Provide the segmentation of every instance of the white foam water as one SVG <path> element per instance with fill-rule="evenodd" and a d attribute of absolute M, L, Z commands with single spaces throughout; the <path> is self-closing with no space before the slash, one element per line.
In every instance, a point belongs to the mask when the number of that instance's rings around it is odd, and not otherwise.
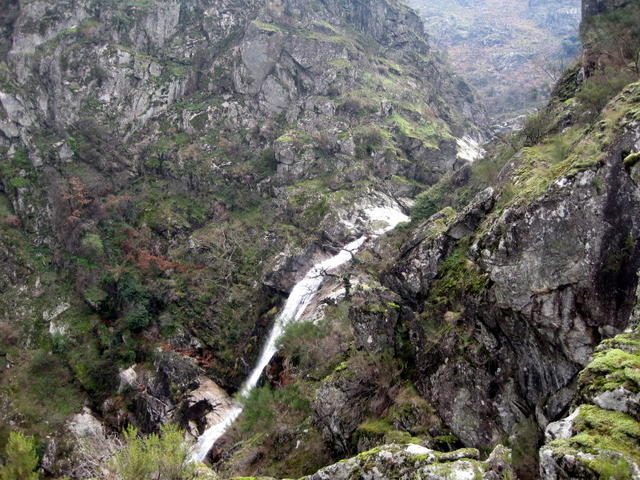
<path fill-rule="evenodd" d="M 290 324 L 299 320 L 318 292 L 326 274 L 349 262 L 362 247 L 369 237 L 364 235 L 343 247 L 338 254 L 315 264 L 293 288 L 282 310 L 276 320 L 262 351 L 257 363 L 243 384 L 239 392 L 240 401 L 236 401 L 224 415 L 221 421 L 208 428 L 198 439 L 191 453 L 191 462 L 202 462 L 215 443 L 233 423 L 243 411 L 241 401 L 249 396 L 250 392 L 256 387 L 264 369 L 269 363 L 277 351 L 279 339 Z M 387 227 L 376 230 L 372 237 L 375 237 L 393 228 L 398 224 L 410 220 L 402 212 L 388 208 L 375 208 L 366 212 L 370 219 L 385 223 Z"/>

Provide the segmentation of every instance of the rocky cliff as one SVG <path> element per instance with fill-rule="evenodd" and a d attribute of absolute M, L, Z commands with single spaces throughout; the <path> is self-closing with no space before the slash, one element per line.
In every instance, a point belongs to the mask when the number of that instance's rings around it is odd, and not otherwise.
<path fill-rule="evenodd" d="M 591 17 L 609 12 L 633 4 L 634 0 L 583 0 L 582 5 L 582 16 L 585 21 L 589 20 Z"/>
<path fill-rule="evenodd" d="M 299 385 L 301 395 L 311 400 L 311 410 L 297 409 L 294 422 L 308 421 L 339 457 L 388 443 L 418 443 L 426 448 L 445 450 L 463 446 L 489 449 L 502 442 L 512 449 L 511 463 L 518 478 L 635 478 L 638 474 L 637 437 L 638 428 L 634 306 L 640 257 L 637 219 L 640 197 L 637 180 L 639 86 L 636 75 L 612 60 L 595 68 L 586 62 L 567 71 L 555 88 L 551 102 L 544 110 L 528 118 L 522 131 L 494 145 L 486 157 L 445 178 L 417 197 L 412 224 L 391 234 L 377 247 L 360 254 L 350 274 L 351 292 L 326 308 L 324 331 L 316 334 L 342 346 L 342 355 L 320 353 L 313 337 L 300 341 L 306 356 L 286 342 L 279 364 L 274 366 L 271 385 Z M 304 451 L 317 441 L 285 419 L 259 428 L 245 420 L 222 447 L 222 471 L 278 473 L 292 465 L 272 460 L 296 442 Z M 249 435 L 269 431 L 269 441 L 255 444 Z M 598 28 L 622 28 L 610 17 L 602 18 Z M 350 322 L 352 340 L 342 334 L 345 320 Z M 635 18 L 633 9 L 616 18 Z M 275 398 L 268 408 L 282 408 Z M 330 372 L 316 367 L 335 364 Z"/>
<path fill-rule="evenodd" d="M 286 295 L 310 266 L 361 234 L 384 229 L 387 212 L 411 211 L 412 220 L 353 255 L 350 267 L 330 273 L 302 319 L 286 331 L 260 385 L 244 402 L 244 412 L 206 458 L 223 479 L 243 475 L 323 479 L 444 478 L 634 478 L 638 476 L 637 273 L 640 268 L 639 234 L 640 84 L 630 51 L 602 41 L 634 46 L 633 37 L 610 35 L 638 13 L 634 4 L 595 17 L 592 29 L 583 29 L 589 53 L 560 79 L 546 108 L 525 120 L 523 130 L 493 141 L 484 157 L 477 145 L 485 132 L 484 116 L 467 84 L 451 74 L 425 37 L 416 13 L 392 0 L 273 1 L 43 2 L 14 2 L 1 14 L 0 115 L 0 286 L 0 445 L 12 429 L 38 436 L 42 467 L 49 477 L 95 478 L 118 447 L 117 435 L 130 423 L 145 434 L 176 422 L 193 438 L 217 421 L 232 404 L 230 396 L 250 369 Z"/>
<path fill-rule="evenodd" d="M 0 262 L 2 350 L 2 442 L 10 425 L 46 437 L 85 402 L 116 432 L 129 421 L 148 432 L 173 419 L 197 434 L 206 424 L 212 405 L 193 399 L 190 391 L 208 389 L 205 374 L 231 392 L 250 368 L 282 299 L 306 266 L 360 233 L 380 228 L 375 210 L 403 209 L 417 192 L 478 155 L 472 146 L 484 137 L 484 116 L 466 83 L 452 75 L 428 43 L 416 13 L 396 2 L 290 1 L 105 2 L 79 1 L 10 1 L 1 14 L 0 79 Z"/>

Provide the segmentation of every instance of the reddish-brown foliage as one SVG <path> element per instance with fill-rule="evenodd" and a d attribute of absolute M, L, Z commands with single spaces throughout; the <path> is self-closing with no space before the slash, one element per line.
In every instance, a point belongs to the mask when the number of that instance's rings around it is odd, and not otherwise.
<path fill-rule="evenodd" d="M 123 249 L 126 255 L 127 260 L 135 264 L 137 268 L 143 271 L 150 271 L 154 269 L 164 272 L 171 270 L 180 273 L 186 272 L 194 268 L 180 263 L 171 261 L 164 257 L 159 255 L 155 255 L 145 248 L 139 246 L 137 241 L 139 234 L 133 230 L 126 231 L 127 238 L 123 245 Z"/>
<path fill-rule="evenodd" d="M 67 218 L 67 222 L 74 223 L 80 220 L 81 215 L 86 208 L 91 204 L 93 200 L 87 193 L 85 185 L 79 177 L 72 177 L 69 181 L 68 189 L 63 195 L 63 199 L 68 203 L 71 211 Z"/>

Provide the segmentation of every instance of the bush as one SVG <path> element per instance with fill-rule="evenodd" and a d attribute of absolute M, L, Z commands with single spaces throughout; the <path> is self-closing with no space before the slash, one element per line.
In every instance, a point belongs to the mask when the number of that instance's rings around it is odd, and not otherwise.
<path fill-rule="evenodd" d="M 135 305 L 129 313 L 124 317 L 124 321 L 126 328 L 132 332 L 139 332 L 143 330 L 149 326 L 151 320 L 150 315 L 148 311 L 144 306 L 140 305 Z"/>
<path fill-rule="evenodd" d="M 545 111 L 541 111 L 526 118 L 523 123 L 523 128 L 521 133 L 527 145 L 534 145 L 542 139 L 549 129 L 551 119 L 549 113 Z"/>
<path fill-rule="evenodd" d="M 581 88 L 576 95 L 577 100 L 579 101 L 583 112 L 588 114 L 590 119 L 598 115 L 610 100 L 628 84 L 634 80 L 634 76 L 631 72 L 625 71 L 619 71 L 612 68 L 606 68 L 605 70 L 597 73 L 585 81 Z"/>
<path fill-rule="evenodd" d="M 374 125 L 371 125 L 358 132 L 355 136 L 356 150 L 357 156 L 361 158 L 371 155 L 375 149 L 380 147 L 384 144 L 385 138 L 385 134 L 380 128 Z"/>
<path fill-rule="evenodd" d="M 88 342 L 70 351 L 68 357 L 68 361 L 76 377 L 84 389 L 88 391 L 95 400 L 102 400 L 111 394 L 116 386 L 118 371 L 116 359 L 106 354 L 102 354 L 95 345 Z"/>
<path fill-rule="evenodd" d="M 636 73 L 640 73 L 640 31 L 637 27 L 640 22 L 640 5 L 635 4 L 622 8 L 615 9 L 610 12 L 592 17 L 585 23 L 582 33 L 582 39 L 591 61 L 599 66 L 607 65 L 622 68 L 630 66 Z"/>
<path fill-rule="evenodd" d="M 429 192 L 423 192 L 416 197 L 415 202 L 411 210 L 411 219 L 415 222 L 419 222 L 427 219 L 436 213 L 440 210 L 435 202 L 431 198 L 429 195 Z"/>
<path fill-rule="evenodd" d="M 258 161 L 256 164 L 256 168 L 255 172 L 258 177 L 266 177 L 274 173 L 277 169 L 277 159 L 274 150 L 271 148 L 265 148 L 261 153 Z"/>
<path fill-rule="evenodd" d="M 111 471 L 123 480 L 190 480 L 196 478 L 195 466 L 189 462 L 190 444 L 184 441 L 184 433 L 173 425 L 166 425 L 161 427 L 159 435 L 152 434 L 145 438 L 138 435 L 138 431 L 133 427 L 129 427 L 124 434 L 125 447 L 116 453 L 111 460 L 109 467 Z"/>
<path fill-rule="evenodd" d="M 316 356 L 314 347 L 318 340 L 324 337 L 327 333 L 327 329 L 325 325 L 321 327 L 312 322 L 301 322 L 291 324 L 280 338 L 279 343 L 282 354 L 287 356 L 294 364 L 299 366 L 304 369 L 312 367 Z"/>
<path fill-rule="evenodd" d="M 406 366 L 391 350 L 378 355 L 374 355 L 363 351 L 358 352 L 350 358 L 344 370 L 354 377 L 353 383 L 368 387 L 370 395 L 367 405 L 367 410 L 376 417 L 382 415 L 393 402 L 393 398 L 397 395 Z"/>
<path fill-rule="evenodd" d="M 93 258 L 101 256 L 104 254 L 104 246 L 102 240 L 100 236 L 96 234 L 87 234 L 82 241 L 82 246 L 85 254 L 89 255 Z"/>
<path fill-rule="evenodd" d="M 297 418 L 303 420 L 311 411 L 310 401 L 301 392 L 297 385 L 289 385 L 281 389 L 272 389 L 268 384 L 262 387 L 254 389 L 244 401 L 244 409 L 239 425 L 241 430 L 245 432 L 267 432 L 277 428 L 276 419 L 282 418 L 283 422 L 291 423 L 292 419 Z"/>
<path fill-rule="evenodd" d="M 73 377 L 61 356 L 48 353 L 45 349 L 23 353 L 23 363 L 12 368 L 12 378 L 9 379 L 13 404 L 17 413 L 21 415 L 21 426 L 39 436 L 45 435 L 62 423 L 70 415 L 77 411 L 81 407 L 83 399 L 82 395 L 74 385 Z"/>
<path fill-rule="evenodd" d="M 38 458 L 35 448 L 35 442 L 32 437 L 27 437 L 20 433 L 14 432 L 10 432 L 9 439 L 5 451 L 5 461 L 4 465 L 0 466 L 0 480 L 37 480 L 40 476 L 34 471 L 38 466 Z"/>

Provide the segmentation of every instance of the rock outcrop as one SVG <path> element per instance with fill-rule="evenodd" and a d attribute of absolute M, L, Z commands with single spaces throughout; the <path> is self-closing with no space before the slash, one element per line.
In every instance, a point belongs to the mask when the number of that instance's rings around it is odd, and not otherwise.
<path fill-rule="evenodd" d="M 10 2 L 0 16 L 0 247 L 1 327 L 16 332 L 5 347 L 52 350 L 72 378 L 71 389 L 117 429 L 129 421 L 148 432 L 177 415 L 187 392 L 203 384 L 197 380 L 204 374 L 227 391 L 238 389 L 283 298 L 307 262 L 380 225 L 372 210 L 406 208 L 412 195 L 469 160 L 470 147 L 485 134 L 483 111 L 466 85 L 454 76 L 429 44 L 417 14 L 394 0 L 341 2 L 213 0 L 121 3 L 80 0 L 52 3 L 38 0 L 31 2 Z M 194 368 L 185 384 L 183 371 L 161 371 L 156 355 L 158 348 L 191 359 Z M 137 363 L 135 386 L 118 389 L 118 373 Z M 205 426 L 189 405 L 185 414 L 195 431 Z M 2 421 L 21 423 L 19 407 L 10 406 Z M 22 376 L 6 375 L 8 386 Z"/>
<path fill-rule="evenodd" d="M 633 0 L 582 0 L 582 15 L 583 21 L 588 21 L 591 17 L 609 12 L 616 9 L 624 7 L 633 3 Z"/>
<path fill-rule="evenodd" d="M 104 426 L 86 407 L 82 412 L 73 416 L 65 422 L 62 429 L 49 439 L 42 460 L 42 467 L 47 474 L 55 477 L 70 476 L 74 478 L 87 478 L 92 477 L 100 471 L 100 464 L 112 454 L 117 447 L 117 443 L 107 436 Z"/>
<path fill-rule="evenodd" d="M 473 449 L 466 449 L 445 453 L 437 452 L 418 445 L 385 445 L 363 453 L 355 457 L 327 467 L 309 476 L 309 480 L 353 480 L 358 479 L 381 480 L 392 478 L 403 480 L 418 478 L 426 478 L 436 480 L 450 480 L 468 478 L 480 478 L 490 480 L 509 478 L 514 474 L 510 465 L 510 451 L 501 446 L 497 447 L 485 462 L 478 461 L 479 453 Z"/>
<path fill-rule="evenodd" d="M 638 438 L 640 431 L 640 401 L 638 372 L 640 368 L 640 348 L 638 344 L 639 335 L 636 331 L 619 335 L 602 343 L 598 348 L 592 360 L 580 374 L 578 382 L 578 394 L 574 402 L 574 411 L 562 420 L 549 424 L 546 430 L 546 443 L 540 451 L 540 477 L 546 480 L 565 478 L 601 478 L 608 475 L 625 475 L 629 478 L 640 478 L 640 444 Z"/>

